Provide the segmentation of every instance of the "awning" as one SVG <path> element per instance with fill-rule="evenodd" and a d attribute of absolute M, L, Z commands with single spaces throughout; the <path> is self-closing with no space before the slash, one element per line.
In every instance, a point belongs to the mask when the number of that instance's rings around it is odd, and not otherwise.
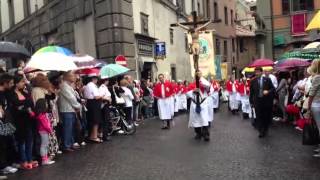
<path fill-rule="evenodd" d="M 274 40 L 274 46 L 278 46 L 285 45 L 286 44 L 286 40 L 284 36 L 285 35 L 277 35 L 275 36 L 273 42 Z"/>

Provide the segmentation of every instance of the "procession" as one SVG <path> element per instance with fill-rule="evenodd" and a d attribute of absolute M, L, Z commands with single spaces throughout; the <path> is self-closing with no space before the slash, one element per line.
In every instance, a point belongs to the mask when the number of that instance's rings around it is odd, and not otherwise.
<path fill-rule="evenodd" d="M 164 179 L 173 180 L 220 179 L 224 180 L 243 179 L 247 180 L 290 179 L 319 179 L 320 137 L 320 3 L 316 0 L 295 1 L 291 0 L 199 0 L 193 1 L 177 0 L 163 1 L 121 0 L 117 1 L 105 0 L 35 0 L 26 1 L 12 0 L 0 2 L 0 180 L 14 179 L 122 179 L 135 180 Z"/>

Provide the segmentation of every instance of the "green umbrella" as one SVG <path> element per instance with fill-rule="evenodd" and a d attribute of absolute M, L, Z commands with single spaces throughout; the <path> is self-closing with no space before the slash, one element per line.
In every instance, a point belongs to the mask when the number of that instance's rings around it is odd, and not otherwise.
<path fill-rule="evenodd" d="M 131 70 L 121 65 L 115 64 L 109 64 L 107 65 L 102 67 L 100 71 L 100 75 L 102 79 L 110 78 L 124 74 L 130 71 Z"/>
<path fill-rule="evenodd" d="M 308 53 L 302 52 L 298 50 L 295 51 L 287 52 L 281 55 L 278 59 L 279 60 L 291 58 L 296 58 L 307 59 L 311 59 L 311 60 L 315 59 L 320 58 L 320 54 L 316 53 Z"/>

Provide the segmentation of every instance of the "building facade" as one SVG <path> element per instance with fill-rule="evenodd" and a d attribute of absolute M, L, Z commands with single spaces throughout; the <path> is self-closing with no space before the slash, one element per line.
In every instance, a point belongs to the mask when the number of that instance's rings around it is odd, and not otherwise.
<path fill-rule="evenodd" d="M 318 0 L 257 0 L 257 14 L 260 16 L 264 23 L 266 28 L 265 55 L 269 58 L 277 59 L 282 54 L 287 51 L 302 47 L 310 42 L 314 41 L 318 38 L 318 34 L 316 31 L 306 32 L 304 31 L 306 27 L 315 13 L 320 9 L 320 1 Z"/>
<path fill-rule="evenodd" d="M 40 48 L 49 44 L 55 44 L 63 46 L 72 50 L 76 53 L 84 54 L 87 53 L 99 59 L 103 59 L 111 63 L 118 54 L 125 55 L 128 59 L 128 67 L 135 70 L 135 52 L 134 43 L 132 2 L 128 0 L 53 0 L 3 0 L 1 3 L 1 33 L 0 38 L 3 40 L 17 42 L 26 46 L 31 53 Z"/>
<path fill-rule="evenodd" d="M 136 53 L 137 67 L 138 68 L 137 75 L 143 79 L 156 79 L 159 73 L 163 73 L 168 78 L 174 80 L 191 80 L 191 70 L 188 50 L 186 47 L 186 35 L 184 30 L 180 28 L 173 28 L 169 26 L 179 21 L 186 21 L 185 10 L 187 1 L 181 0 L 150 0 L 146 1 L 136 0 L 132 0 L 133 8 L 133 15 Z"/>

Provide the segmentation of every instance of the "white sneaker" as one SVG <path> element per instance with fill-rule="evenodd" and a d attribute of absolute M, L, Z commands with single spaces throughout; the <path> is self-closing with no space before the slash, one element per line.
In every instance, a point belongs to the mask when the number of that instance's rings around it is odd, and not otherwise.
<path fill-rule="evenodd" d="M 42 162 L 42 165 L 50 165 L 55 163 L 55 161 L 50 160 Z"/>
<path fill-rule="evenodd" d="M 83 142 L 82 141 L 81 146 L 86 146 L 86 144 L 87 143 Z"/>
<path fill-rule="evenodd" d="M 0 175 L 0 180 L 4 180 L 8 179 L 7 176 L 4 176 Z"/>
<path fill-rule="evenodd" d="M 320 147 L 316 149 L 313 151 L 316 153 L 320 153 Z"/>
<path fill-rule="evenodd" d="M 59 150 L 58 149 L 57 154 L 62 154 L 63 152 Z"/>
<path fill-rule="evenodd" d="M 17 172 L 18 170 L 19 169 L 9 166 L 7 166 L 7 167 L 1 170 L 3 174 L 13 174 Z"/>
<path fill-rule="evenodd" d="M 119 134 L 123 134 L 126 133 L 122 130 L 119 130 L 118 133 Z"/>
<path fill-rule="evenodd" d="M 73 146 L 75 147 L 79 147 L 81 146 L 77 143 L 74 143 Z"/>
<path fill-rule="evenodd" d="M 302 129 L 301 128 L 297 126 L 296 128 L 295 126 L 295 129 L 302 132 L 304 130 Z M 320 153 L 320 150 L 319 151 Z"/>
<path fill-rule="evenodd" d="M 314 154 L 313 157 L 318 158 L 320 158 L 320 153 L 316 153 L 318 154 Z"/>
<path fill-rule="evenodd" d="M 139 124 L 135 122 L 134 124 L 137 128 L 139 125 Z"/>

